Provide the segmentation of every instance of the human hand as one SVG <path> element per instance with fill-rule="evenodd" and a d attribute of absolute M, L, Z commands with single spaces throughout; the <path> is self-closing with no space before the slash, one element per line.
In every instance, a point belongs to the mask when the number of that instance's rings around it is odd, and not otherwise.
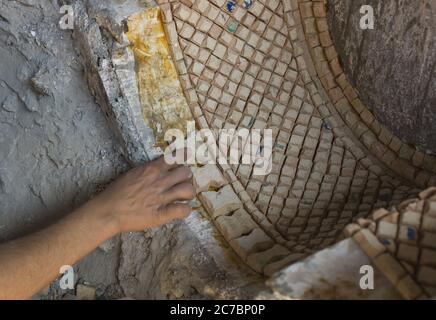
<path fill-rule="evenodd" d="M 135 168 L 124 174 L 99 195 L 91 201 L 98 212 L 106 218 L 113 220 L 119 232 L 138 231 L 162 225 L 176 219 L 186 218 L 191 213 L 191 207 L 184 203 L 180 203 L 177 201 L 192 200 L 195 196 L 195 190 L 191 182 L 192 174 L 190 168 L 182 166 L 172 165 L 168 165 L 162 157 L 143 166 Z"/>

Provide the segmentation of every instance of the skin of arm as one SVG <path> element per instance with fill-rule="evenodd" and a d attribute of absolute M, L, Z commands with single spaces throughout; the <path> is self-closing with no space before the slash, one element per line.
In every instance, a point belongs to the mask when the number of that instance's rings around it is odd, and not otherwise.
<path fill-rule="evenodd" d="M 181 166 L 170 166 L 161 158 L 141 167 L 136 168 L 123 175 L 99 195 L 56 223 L 40 231 L 25 237 L 5 243 L 0 245 L 0 299 L 28 299 L 45 287 L 59 275 L 60 267 L 64 265 L 72 265 L 85 256 L 106 240 L 121 232 L 138 231 L 159 226 L 175 219 L 182 219 L 190 215 L 191 209 L 187 204 L 178 202 L 195 198 L 195 190 L 191 182 L 192 174 L 189 168 Z"/>

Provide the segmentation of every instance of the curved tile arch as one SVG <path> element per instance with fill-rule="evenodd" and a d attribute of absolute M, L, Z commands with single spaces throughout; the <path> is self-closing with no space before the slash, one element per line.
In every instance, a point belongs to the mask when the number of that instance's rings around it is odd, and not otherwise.
<path fill-rule="evenodd" d="M 329 100 L 342 119 L 352 131 L 355 137 L 362 141 L 363 145 L 386 166 L 392 169 L 395 173 L 422 188 L 436 184 L 436 157 L 431 155 L 422 153 L 414 147 L 404 143 L 379 122 L 370 110 L 360 100 L 357 92 L 348 81 L 340 62 L 332 41 L 326 17 L 327 13 L 327 0 L 299 0 L 292 2 L 292 16 L 288 20 L 288 24 L 301 28 L 300 39 L 306 42 L 306 48 L 313 66 L 311 73 L 312 77 L 319 79 L 325 95 Z"/>
<path fill-rule="evenodd" d="M 301 43 L 301 30 L 295 22 L 296 1 L 255 1 L 248 11 L 239 5 L 229 12 L 225 1 L 159 1 L 167 36 L 172 47 L 174 60 L 185 95 L 197 124 L 201 128 L 272 128 L 274 133 L 273 169 L 271 174 L 265 177 L 252 176 L 252 166 L 220 166 L 216 176 L 222 173 L 226 179 L 217 186 L 218 191 L 203 191 L 200 198 L 212 218 L 229 243 L 246 263 L 257 271 L 269 274 L 288 264 L 337 241 L 346 225 L 360 217 L 365 217 L 376 208 L 388 206 L 418 193 L 417 189 L 397 177 L 374 157 L 369 156 L 357 139 L 352 137 L 338 113 L 334 110 L 316 84 L 319 80 L 307 68 L 311 62 Z"/>
<path fill-rule="evenodd" d="M 346 229 L 347 235 L 355 240 L 376 266 L 397 289 L 405 299 L 427 299 L 436 296 L 436 283 L 435 279 L 436 271 L 436 246 L 435 242 L 436 236 L 436 188 L 432 187 L 419 193 L 419 198 L 406 200 L 394 208 L 377 210 L 367 219 L 361 219 L 356 223 L 350 224 Z"/>

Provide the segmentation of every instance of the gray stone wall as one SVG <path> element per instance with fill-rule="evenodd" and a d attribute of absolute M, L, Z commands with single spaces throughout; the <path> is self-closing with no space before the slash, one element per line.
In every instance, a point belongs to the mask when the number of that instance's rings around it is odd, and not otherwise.
<path fill-rule="evenodd" d="M 378 119 L 404 141 L 414 145 L 423 151 L 436 153 L 436 76 L 435 72 L 436 58 L 435 38 L 436 34 L 436 2 L 431 0 L 413 1 L 385 0 L 328 0 L 330 31 L 345 71 L 351 82 L 359 93 L 362 100 L 374 113 Z M 374 8 L 375 24 L 374 30 L 361 30 L 358 23 L 363 15 L 358 11 L 362 5 L 370 5 Z"/>

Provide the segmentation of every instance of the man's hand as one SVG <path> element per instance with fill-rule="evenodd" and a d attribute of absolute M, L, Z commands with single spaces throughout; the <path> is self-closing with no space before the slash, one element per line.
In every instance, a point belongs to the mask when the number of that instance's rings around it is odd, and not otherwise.
<path fill-rule="evenodd" d="M 136 168 L 128 172 L 114 182 L 102 193 L 63 219 L 43 230 L 23 238 L 0 245 L 0 299 L 23 298 L 28 298 L 37 292 L 59 275 L 60 267 L 64 265 L 72 265 L 94 249 L 103 242 L 120 232 L 143 230 L 147 228 L 158 226 L 177 218 L 185 218 L 192 209 L 186 204 L 178 202 L 191 199 L 195 196 L 195 190 L 190 181 L 192 174 L 189 168 L 178 166 L 169 166 L 165 162 L 163 157 L 144 166 Z"/>
<path fill-rule="evenodd" d="M 195 190 L 191 182 L 192 172 L 188 167 L 166 164 L 163 157 L 144 166 L 133 169 L 122 176 L 92 201 L 92 205 L 96 206 L 99 212 L 115 220 L 119 228 L 119 232 L 138 231 L 164 224 L 172 220 L 186 218 L 191 211 L 190 205 L 178 202 L 194 199 L 195 195 Z"/>

